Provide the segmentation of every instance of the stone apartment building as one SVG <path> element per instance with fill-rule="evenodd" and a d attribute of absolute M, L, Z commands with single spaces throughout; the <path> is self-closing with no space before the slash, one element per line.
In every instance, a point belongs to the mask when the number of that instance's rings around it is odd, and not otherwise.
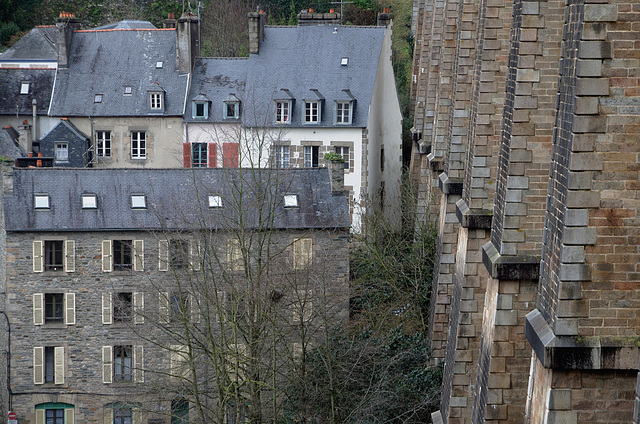
<path fill-rule="evenodd" d="M 432 298 L 430 338 L 437 358 L 445 364 L 440 410 L 432 416 L 435 423 L 525 422 L 530 423 L 639 422 L 637 395 L 640 278 L 637 272 L 638 252 L 638 71 L 640 51 L 635 40 L 638 12 L 634 2 L 530 1 L 441 1 L 415 0 L 417 20 L 412 92 L 415 103 L 414 147 L 411 174 L 418 184 L 418 210 L 425 220 L 434 220 L 439 232 Z"/>
<path fill-rule="evenodd" d="M 189 418 L 197 422 L 237 422 L 250 414 L 253 403 L 247 399 L 253 365 L 266 375 L 282 373 L 288 363 L 316 344 L 322 327 L 348 316 L 348 249 L 350 220 L 341 164 L 335 165 L 331 182 L 328 169 L 281 170 L 155 169 L 4 168 L 13 177 L 5 181 L 4 214 L 6 233 L 6 280 L 2 279 L 2 309 L 9 321 L 9 408 L 17 413 L 19 423 L 178 423 Z M 196 394 L 219 389 L 218 383 L 236 387 L 236 395 L 226 398 Z M 247 337 L 247 327 L 277 338 L 277 345 Z M 223 413 L 201 416 L 194 400 L 199 395 L 199 404 Z M 281 358 L 272 368 L 256 364 L 254 358 Z M 273 381 L 265 378 L 263 390 L 276 390 Z M 215 347 L 217 354 L 204 355 Z"/>

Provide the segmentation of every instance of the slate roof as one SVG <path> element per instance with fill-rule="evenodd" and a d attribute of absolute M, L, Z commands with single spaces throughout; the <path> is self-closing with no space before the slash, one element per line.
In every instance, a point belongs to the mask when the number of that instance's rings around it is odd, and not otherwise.
<path fill-rule="evenodd" d="M 65 69 L 58 69 L 53 98 L 49 112 L 51 116 L 182 116 L 189 78 L 187 74 L 180 74 L 176 66 L 176 29 L 146 29 L 121 29 L 83 30 L 74 32 L 70 48 L 69 67 Z M 155 83 L 166 92 L 163 113 L 150 113 L 148 90 Z M 102 95 L 102 103 L 94 103 L 94 97 L 97 93 Z M 132 87 L 132 95 L 124 95 L 125 86 Z M 156 62 L 163 62 L 162 68 L 156 68 Z M 151 25 L 137 23 L 135 26 Z M 131 21 L 125 26 L 134 26 Z"/>
<path fill-rule="evenodd" d="M 57 62 L 57 49 L 56 45 L 57 35 L 57 28 L 54 26 L 39 26 L 30 31 L 13 45 L 10 49 L 0 55 L 0 61 L 9 60 L 15 61 L 22 60 L 29 61 L 40 60 Z"/>
<path fill-rule="evenodd" d="M 154 25 L 147 21 L 131 20 L 122 20 L 124 21 L 117 22 L 94 28 L 96 30 L 119 29 L 157 29 Z"/>
<path fill-rule="evenodd" d="M 53 86 L 55 78 L 55 69 L 6 69 L 0 68 L 0 114 L 7 115 L 23 114 L 32 115 L 32 101 L 35 97 L 37 101 L 37 115 L 46 115 L 50 104 Z M 21 85 L 24 80 L 30 83 L 29 90 L 29 94 L 20 94 Z"/>
<path fill-rule="evenodd" d="M 0 129 L 0 156 L 7 157 L 14 159 L 26 156 L 22 150 L 17 143 L 18 135 L 17 131 L 11 126 Z"/>
<path fill-rule="evenodd" d="M 339 100 L 356 100 L 352 126 L 366 127 L 369 109 L 382 48 L 385 31 L 385 27 L 367 27 L 324 25 L 305 25 L 293 27 L 266 27 L 264 40 L 260 44 L 259 54 L 251 54 L 248 60 L 217 58 L 202 58 L 196 62 L 185 119 L 189 122 L 217 122 L 226 121 L 222 117 L 224 99 L 232 92 L 242 99 L 242 123 L 246 126 L 263 126 L 273 124 L 275 116 L 274 99 L 282 99 L 290 95 L 280 90 L 286 88 L 295 102 L 291 123 L 281 125 L 285 127 L 334 127 L 334 101 Z M 304 100 L 320 98 L 325 98 L 321 123 L 316 125 L 303 124 L 304 110 Z M 194 98 L 201 94 L 207 96 L 212 102 L 212 113 L 207 120 L 192 118 L 191 105 Z M 345 66 L 341 66 L 341 59 L 347 57 L 349 63 Z"/>
<path fill-rule="evenodd" d="M 177 230 L 202 229 L 201 218 L 209 229 L 229 230 L 237 227 L 239 209 L 233 199 L 240 199 L 246 228 L 258 228 L 257 212 L 261 209 L 274 211 L 273 224 L 268 228 L 298 230 L 332 228 L 348 228 L 350 224 L 347 194 L 332 195 L 327 168 L 282 170 L 268 169 L 98 169 L 60 168 L 16 168 L 14 174 L 14 194 L 4 196 L 5 227 L 7 231 L 130 231 L 170 229 Z M 98 201 L 98 209 L 81 209 L 81 197 L 83 193 L 96 193 Z M 34 193 L 47 193 L 50 198 L 50 209 L 34 210 Z M 131 209 L 131 194 L 146 194 L 147 209 Z M 299 208 L 283 208 L 283 194 L 297 194 Z M 224 207 L 209 209 L 207 195 L 220 195 Z M 273 190 L 266 202 L 255 194 L 265 192 L 265 187 Z M 269 209 L 267 202 L 274 202 L 275 206 Z"/>

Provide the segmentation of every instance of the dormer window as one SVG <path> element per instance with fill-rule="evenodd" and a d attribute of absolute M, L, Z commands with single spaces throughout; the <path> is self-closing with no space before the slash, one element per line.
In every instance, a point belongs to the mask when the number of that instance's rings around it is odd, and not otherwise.
<path fill-rule="evenodd" d="M 320 114 L 321 104 L 319 100 L 317 101 L 305 101 L 305 123 L 320 123 Z"/>
<path fill-rule="evenodd" d="M 21 83 L 20 94 L 29 94 L 29 90 L 30 84 L 28 81 L 24 81 Z"/>
<path fill-rule="evenodd" d="M 192 108 L 192 115 L 194 119 L 208 119 L 209 107 L 210 103 L 210 99 L 203 94 L 200 94 L 193 99 Z"/>
<path fill-rule="evenodd" d="M 96 94 L 94 97 L 94 103 L 102 103 L 103 99 L 103 95 L 101 94 Z"/>
<path fill-rule="evenodd" d="M 146 196 L 143 194 L 132 194 L 131 197 L 131 205 L 132 209 L 145 209 L 146 207 Z"/>
<path fill-rule="evenodd" d="M 132 87 L 130 86 L 125 86 L 124 89 L 124 95 L 127 96 L 131 96 L 132 94 Z"/>
<path fill-rule="evenodd" d="M 281 100 L 276 102 L 276 123 L 284 124 L 290 123 L 291 113 L 291 101 L 285 100 Z"/>
<path fill-rule="evenodd" d="M 49 199 L 49 195 L 47 194 L 35 194 L 34 197 L 34 208 L 37 209 L 48 209 L 50 208 Z"/>
<path fill-rule="evenodd" d="M 150 108 L 153 111 L 161 111 L 163 108 L 162 93 L 160 92 L 152 92 L 149 94 Z"/>
<path fill-rule="evenodd" d="M 352 108 L 353 102 L 349 101 L 336 101 L 336 109 L 335 120 L 336 124 L 352 124 Z"/>
<path fill-rule="evenodd" d="M 224 100 L 224 104 L 223 117 L 226 119 L 235 119 L 239 118 L 240 112 L 240 100 L 234 93 L 230 93 Z"/>
<path fill-rule="evenodd" d="M 97 207 L 97 196 L 96 194 L 88 193 L 84 193 L 86 194 L 82 194 L 82 208 L 85 209 L 96 209 Z"/>

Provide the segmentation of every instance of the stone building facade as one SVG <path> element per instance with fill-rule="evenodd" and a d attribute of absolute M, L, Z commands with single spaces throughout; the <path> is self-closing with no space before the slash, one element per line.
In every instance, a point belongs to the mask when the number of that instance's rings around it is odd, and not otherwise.
<path fill-rule="evenodd" d="M 430 336 L 436 356 L 445 363 L 440 410 L 433 417 L 435 422 L 463 423 L 498 422 L 562 423 L 576 422 L 629 422 L 640 413 L 634 404 L 638 357 L 640 275 L 636 273 L 638 254 L 637 188 L 638 134 L 638 74 L 640 53 L 632 35 L 638 14 L 636 3 L 572 1 L 414 1 L 418 16 L 412 94 L 415 104 L 414 148 L 411 171 L 417 183 L 420 215 L 437 222 L 439 233 L 432 299 Z"/>
<path fill-rule="evenodd" d="M 168 423 L 187 416 L 199 423 L 189 386 L 204 390 L 203 378 L 224 375 L 241 387 L 248 385 L 250 366 L 256 344 L 238 335 L 247 323 L 268 334 L 278 334 L 278 345 L 261 348 L 264 355 L 275 350 L 284 363 L 317 344 L 321 327 L 347 318 L 349 218 L 348 200 L 340 174 L 330 182 L 328 169 L 285 171 L 198 170 L 15 169 L 12 189 L 5 193 L 6 239 L 6 295 L 3 300 L 11 327 L 10 362 L 10 404 L 20 423 Z M 207 338 L 203 334 L 216 337 L 234 359 L 225 359 L 218 369 L 202 358 L 197 362 L 186 354 L 199 351 L 195 346 Z M 257 198 L 256 183 L 267 184 L 271 199 Z M 269 202 L 271 217 L 263 220 L 255 212 Z M 234 419 L 246 413 L 236 403 L 225 400 L 234 410 Z M 184 363 L 198 374 L 193 380 L 179 368 Z M 186 343 L 186 332 L 194 340 L 202 336 L 198 343 Z M 224 418 L 210 417 L 204 422 L 226 422 Z M 232 333 L 237 335 L 232 341 L 221 342 Z M 255 248 L 259 240 L 268 251 Z"/>

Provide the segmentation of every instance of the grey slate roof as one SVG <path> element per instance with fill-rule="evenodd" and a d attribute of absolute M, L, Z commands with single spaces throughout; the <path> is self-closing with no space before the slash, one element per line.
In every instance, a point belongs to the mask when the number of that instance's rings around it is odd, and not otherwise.
<path fill-rule="evenodd" d="M 202 229 L 201 218 L 208 229 L 228 230 L 237 227 L 239 209 L 233 199 L 241 199 L 242 216 L 246 223 L 243 228 L 257 228 L 257 212 L 261 209 L 274 211 L 273 224 L 268 228 L 297 230 L 331 228 L 346 228 L 350 226 L 348 199 L 346 194 L 332 195 L 327 168 L 281 170 L 267 169 L 92 169 L 62 168 L 16 168 L 14 174 L 14 194 L 4 196 L 5 225 L 7 231 L 68 231 Z M 83 193 L 96 193 L 98 201 L 98 209 L 81 209 L 81 197 Z M 47 193 L 50 198 L 50 209 L 34 210 L 34 193 Z M 131 209 L 131 194 L 146 194 L 147 209 Z M 298 195 L 299 208 L 285 208 L 282 201 L 284 193 Z M 223 208 L 212 209 L 208 207 L 208 195 L 221 195 Z M 273 195 L 266 196 L 266 203 L 255 194 L 265 192 L 265 188 L 273 189 Z M 269 208 L 267 202 L 273 202 L 276 206 Z"/>
<path fill-rule="evenodd" d="M 55 76 L 55 69 L 4 69 L 0 68 L 0 114 L 7 115 L 23 114 L 32 115 L 32 101 L 35 97 L 37 101 L 37 115 L 46 115 L 50 104 L 51 97 Z M 29 90 L 29 94 L 20 94 L 21 85 L 24 80 L 30 83 Z"/>
<path fill-rule="evenodd" d="M 275 116 L 274 99 L 283 99 L 288 96 L 280 89 L 287 89 L 295 101 L 292 122 L 282 127 L 334 127 L 334 101 L 339 100 L 356 100 L 352 126 L 365 128 L 386 28 L 325 25 L 310 25 L 293 27 L 266 27 L 264 40 L 260 44 L 259 54 L 251 54 L 248 60 L 217 58 L 202 58 L 196 62 L 185 119 L 188 122 L 214 122 L 229 121 L 222 119 L 223 102 L 229 93 L 236 93 L 242 100 L 242 123 L 246 126 L 262 126 L 274 124 Z M 304 110 L 304 100 L 324 98 L 321 123 L 317 125 L 303 124 Z M 201 94 L 207 96 L 212 102 L 212 113 L 207 120 L 192 118 L 191 105 L 194 98 Z M 348 65 L 342 67 L 341 60 L 348 57 Z"/>
<path fill-rule="evenodd" d="M 122 20 L 124 21 L 117 22 L 94 28 L 96 30 L 119 29 L 157 29 L 154 25 L 147 21 L 133 20 Z"/>
<path fill-rule="evenodd" d="M 1 129 L 0 130 L 0 156 L 7 157 L 13 159 L 26 156 L 22 150 L 17 143 L 18 135 L 17 131 L 11 127 L 6 127 Z"/>
<path fill-rule="evenodd" d="M 174 29 L 105 29 L 75 31 L 72 38 L 68 69 L 58 69 L 50 116 L 140 116 L 159 115 L 149 112 L 148 88 L 156 83 L 166 91 L 163 116 L 182 116 L 188 81 L 188 75 L 179 73 L 176 67 L 176 33 Z M 124 95 L 125 86 L 132 86 L 132 95 Z M 94 103 L 95 94 L 102 94 L 102 103 Z M 163 68 L 156 69 L 156 62 L 163 62 Z"/>
<path fill-rule="evenodd" d="M 0 55 L 0 61 L 9 60 L 17 61 L 18 60 L 34 60 L 57 61 L 57 50 L 56 46 L 57 34 L 57 28 L 54 26 L 39 26 L 30 31 L 13 45 L 12 47 Z"/>

